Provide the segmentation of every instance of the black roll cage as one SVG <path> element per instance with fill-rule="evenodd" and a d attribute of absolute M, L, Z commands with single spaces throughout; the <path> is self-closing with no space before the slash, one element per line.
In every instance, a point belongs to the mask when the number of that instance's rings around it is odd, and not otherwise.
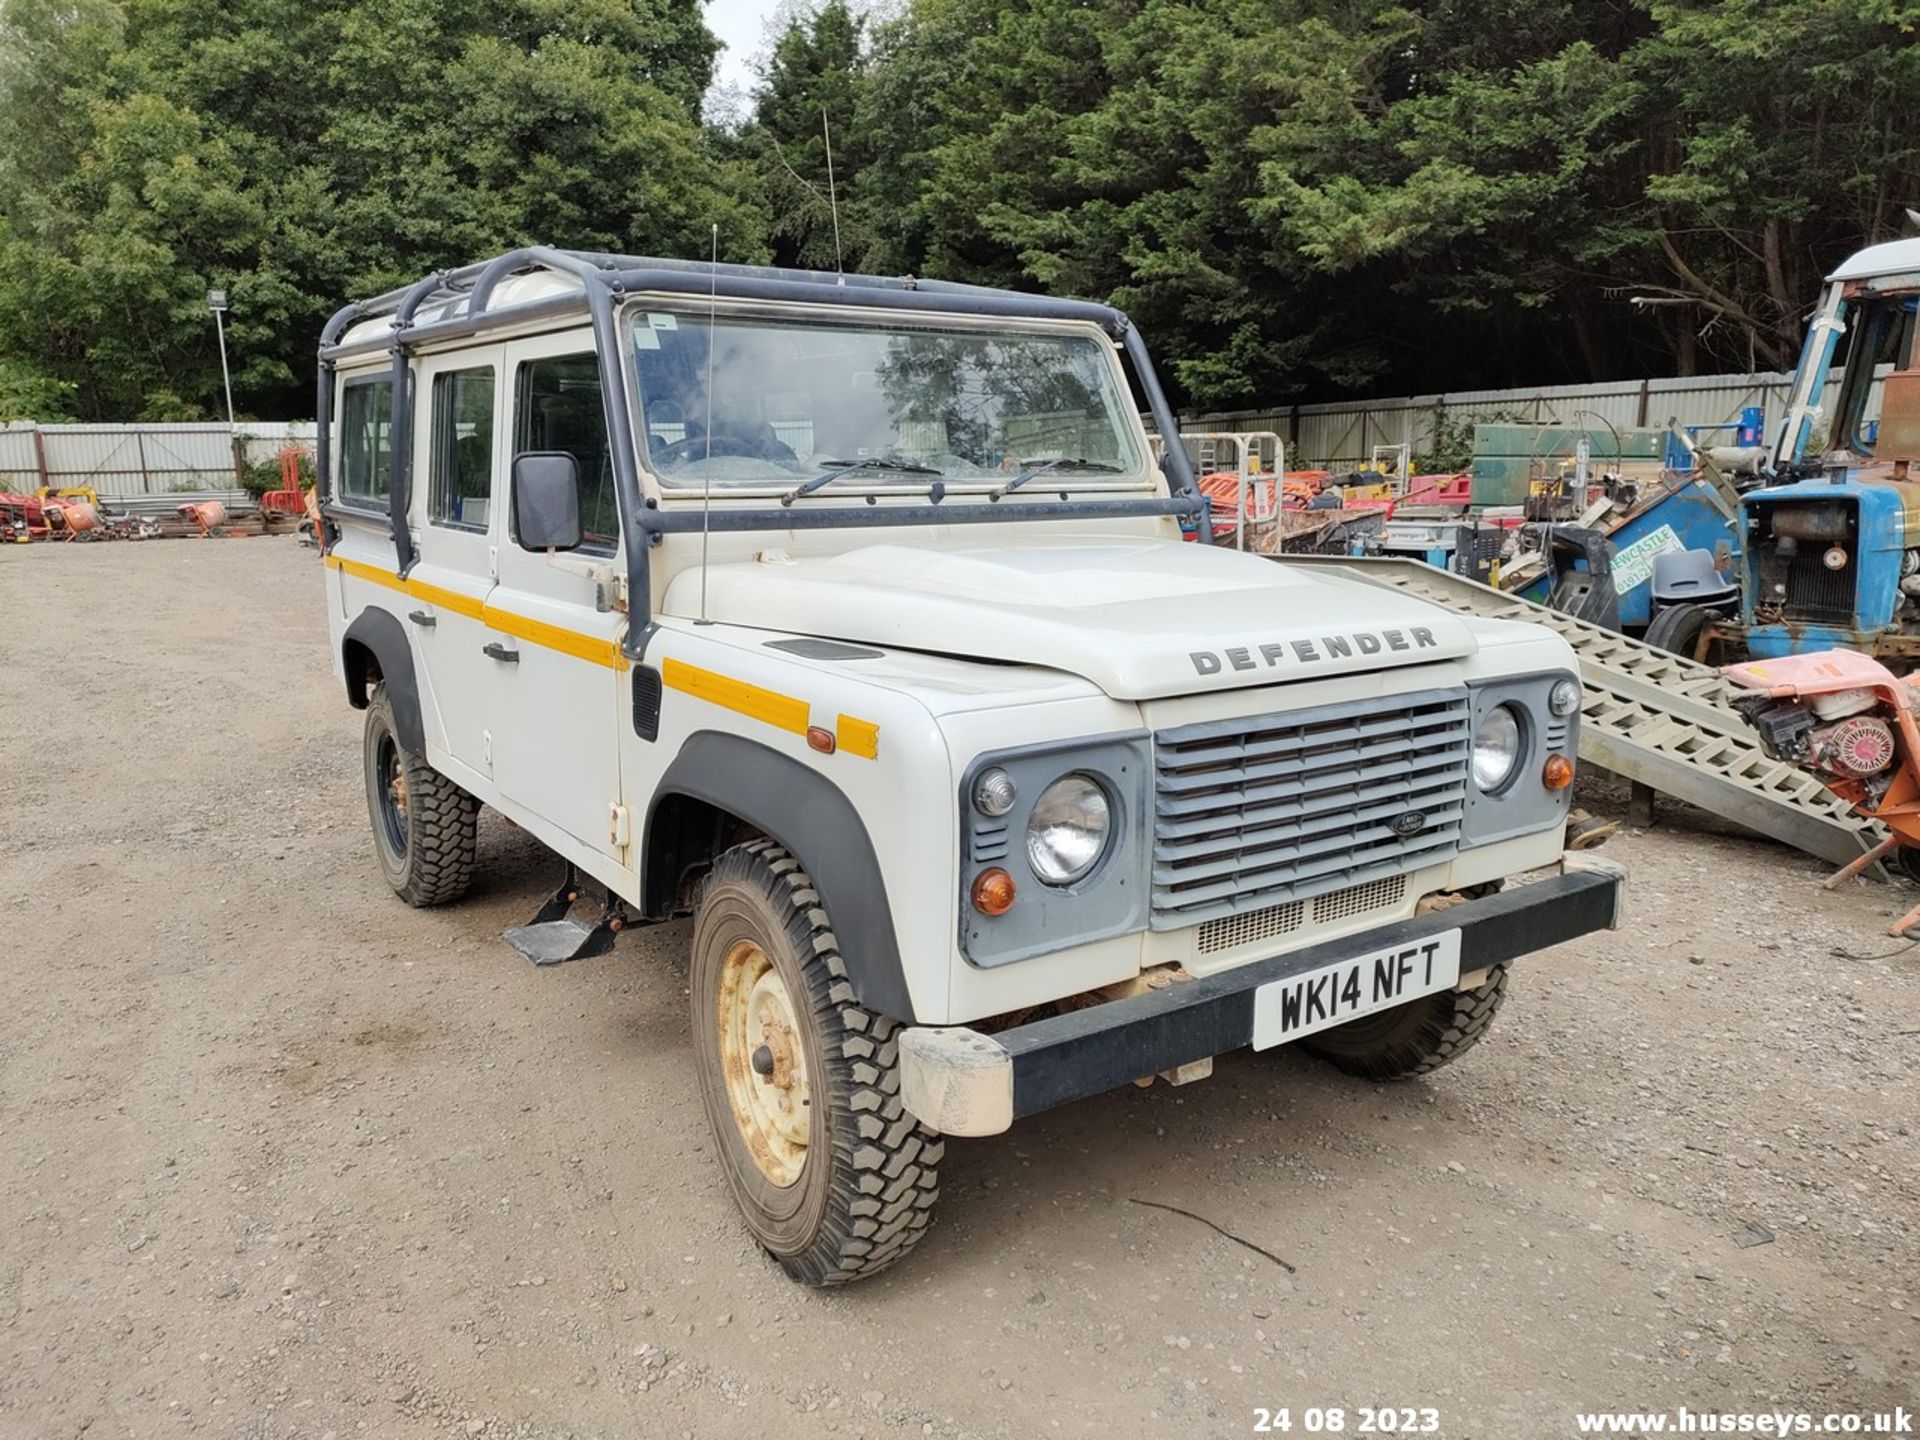
<path fill-rule="evenodd" d="M 340 360 L 385 349 L 390 355 L 393 398 L 388 521 L 400 574 L 405 577 L 417 559 L 406 517 L 411 503 L 414 394 L 407 358 L 427 344 L 586 311 L 602 363 L 602 388 L 625 553 L 629 622 L 623 649 L 639 660 L 650 626 L 649 549 L 667 533 L 701 530 L 700 513 L 663 510 L 641 491 L 616 308 L 631 293 L 665 293 L 1027 319 L 1091 321 L 1121 346 L 1164 443 L 1161 467 L 1170 489 L 1166 497 L 954 505 L 926 504 L 815 508 L 725 508 L 711 512 L 710 529 L 720 532 L 1172 516 L 1193 521 L 1202 544 L 1211 540 L 1204 506 L 1171 409 L 1138 329 L 1115 307 L 949 282 L 658 259 L 530 246 L 488 260 L 434 273 L 409 286 L 344 306 L 327 321 L 320 338 L 316 404 L 316 488 L 331 533 L 330 445 L 335 371 Z M 492 308 L 495 289 L 509 276 L 538 269 L 578 279 L 582 289 Z M 391 315 L 391 333 L 343 345 L 339 340 L 349 325 Z M 416 325 L 421 307 L 441 301 L 459 312 Z"/>

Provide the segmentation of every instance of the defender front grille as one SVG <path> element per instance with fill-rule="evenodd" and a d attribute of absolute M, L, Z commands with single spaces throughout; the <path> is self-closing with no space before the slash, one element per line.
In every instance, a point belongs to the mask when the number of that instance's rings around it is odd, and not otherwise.
<path fill-rule="evenodd" d="M 1471 738 L 1470 702 L 1464 689 L 1426 691 L 1382 701 L 1348 702 L 1311 710 L 1170 728 L 1156 733 L 1152 926 L 1162 931 L 1271 908 L 1407 873 L 1451 856 L 1459 843 Z"/>

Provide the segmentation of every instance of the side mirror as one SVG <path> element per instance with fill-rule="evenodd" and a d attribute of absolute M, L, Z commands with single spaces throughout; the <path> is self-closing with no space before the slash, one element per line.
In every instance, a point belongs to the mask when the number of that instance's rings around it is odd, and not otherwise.
<path fill-rule="evenodd" d="M 520 548 L 533 552 L 574 550 L 582 541 L 578 486 L 578 465 L 573 455 L 565 452 L 523 452 L 514 458 L 511 473 L 511 509 L 513 536 Z"/>

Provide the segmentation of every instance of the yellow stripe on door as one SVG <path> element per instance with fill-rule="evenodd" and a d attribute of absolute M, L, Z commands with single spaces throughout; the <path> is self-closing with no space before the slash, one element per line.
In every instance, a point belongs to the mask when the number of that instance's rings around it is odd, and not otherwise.
<path fill-rule="evenodd" d="M 412 596 L 422 601 L 481 622 L 493 630 L 588 662 L 623 671 L 630 667 L 617 642 L 511 612 L 461 593 L 416 580 L 403 580 L 393 571 L 335 555 L 327 555 L 324 563 L 347 574 Z M 668 657 L 661 665 L 664 686 L 792 733 L 806 735 L 811 722 L 809 702 Z M 870 760 L 877 758 L 879 726 L 873 722 L 839 714 L 834 731 L 836 749 Z"/>
<path fill-rule="evenodd" d="M 327 555 L 326 564 L 344 573 L 393 590 L 484 624 L 503 633 L 570 656 L 616 670 L 627 670 L 629 664 L 615 640 L 580 632 L 498 608 L 472 596 L 414 579 L 402 580 L 395 572 L 336 555 Z"/>

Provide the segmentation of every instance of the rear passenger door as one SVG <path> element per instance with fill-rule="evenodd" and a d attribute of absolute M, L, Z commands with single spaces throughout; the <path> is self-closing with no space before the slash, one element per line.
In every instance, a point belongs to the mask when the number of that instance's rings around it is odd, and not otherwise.
<path fill-rule="evenodd" d="M 509 456 L 529 451 L 565 451 L 577 462 L 584 541 L 580 549 L 556 560 L 520 549 L 512 536 L 509 483 L 498 484 L 498 582 L 488 602 L 487 619 L 495 631 L 505 633 L 508 658 L 495 658 L 494 776 L 502 795 L 535 834 L 547 823 L 627 868 L 627 831 L 615 832 L 613 808 L 620 799 L 618 729 L 624 663 L 618 652 L 626 617 L 611 606 L 611 585 L 598 585 L 580 562 L 600 562 L 608 578 L 618 571 L 620 527 L 597 357 L 577 333 L 511 343 L 504 348 L 511 401 Z"/>
<path fill-rule="evenodd" d="M 425 723 L 431 745 L 437 729 L 451 779 L 472 783 L 492 776 L 490 707 L 496 675 L 485 648 L 504 639 L 487 628 L 484 608 L 495 583 L 499 537 L 494 494 L 505 490 L 499 441 L 505 409 L 501 346 L 425 358 L 415 368 L 416 409 L 413 498 L 417 561 L 410 575 L 408 620 L 427 671 Z"/>

